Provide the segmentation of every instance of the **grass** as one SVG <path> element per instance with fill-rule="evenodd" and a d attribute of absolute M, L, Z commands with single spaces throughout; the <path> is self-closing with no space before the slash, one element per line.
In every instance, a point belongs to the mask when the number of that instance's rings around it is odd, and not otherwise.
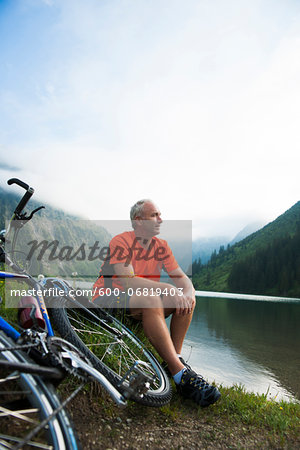
<path fill-rule="evenodd" d="M 216 419 L 222 421 L 226 426 L 229 434 L 232 427 L 240 426 L 241 423 L 246 427 L 252 428 L 258 433 L 263 430 L 268 432 L 270 442 L 274 438 L 277 442 L 284 443 L 290 439 L 299 439 L 300 429 L 300 403 L 279 402 L 274 399 L 269 399 L 268 393 L 259 395 L 251 392 L 247 392 L 243 386 L 235 385 L 231 387 L 219 387 L 222 395 L 221 400 L 211 407 L 203 409 L 195 407 L 193 403 L 189 401 L 182 403 L 182 398 L 175 393 L 170 404 L 159 409 L 163 416 L 174 422 L 180 421 L 186 414 L 190 416 L 191 408 L 195 417 L 204 418 L 208 422 L 215 422 Z M 128 319 L 126 319 L 126 324 L 139 338 L 143 342 L 147 342 L 140 323 L 128 323 Z M 132 408 L 137 408 L 136 403 Z M 149 349 L 149 341 L 147 346 Z"/>
<path fill-rule="evenodd" d="M 295 449 L 300 447 L 300 404 L 296 403 L 278 402 L 268 399 L 266 395 L 258 395 L 247 392 L 240 386 L 224 387 L 220 386 L 222 397 L 217 403 L 207 408 L 200 408 L 191 401 L 182 399 L 175 391 L 169 404 L 160 408 L 150 408 L 131 402 L 125 410 L 119 410 L 105 394 L 96 396 L 94 392 L 85 391 L 77 401 L 81 404 L 85 404 L 81 399 L 86 399 L 88 419 L 91 424 L 91 430 L 100 422 L 105 435 L 105 427 L 109 426 L 111 430 L 108 435 L 112 442 L 106 441 L 103 448 L 111 448 L 113 442 L 113 448 L 123 448 L 117 430 L 125 430 L 129 419 L 128 433 L 133 443 L 138 441 L 141 449 L 149 442 L 148 437 L 152 436 L 150 448 L 210 448 L 214 447 L 221 448 L 284 448 Z M 81 414 L 76 422 L 76 405 L 75 407 L 75 425 L 80 428 Z M 168 439 L 172 439 L 172 446 L 169 445 Z M 81 441 L 88 448 L 87 441 Z"/>
<path fill-rule="evenodd" d="M 211 407 L 203 409 L 197 407 L 190 401 L 184 401 L 175 393 L 169 405 L 163 407 L 158 410 L 140 406 L 132 403 L 122 414 L 132 417 L 149 417 L 149 410 L 156 427 L 160 427 L 162 417 L 171 424 L 181 424 L 192 419 L 202 421 L 206 424 L 217 424 L 222 430 L 223 438 L 237 432 L 244 436 L 254 435 L 258 438 L 263 432 L 271 446 L 294 448 L 300 445 L 300 403 L 279 402 L 269 399 L 268 394 L 260 395 L 248 392 L 241 386 L 224 387 L 220 386 L 220 390 L 222 395 L 221 400 Z M 83 394 L 89 396 L 92 402 L 97 402 L 108 418 L 120 415 L 120 410 L 113 405 L 108 397 L 98 388 L 87 386 Z M 68 377 L 61 387 L 60 391 L 73 391 L 78 381 Z M 133 329 L 132 324 L 127 324 L 141 340 L 146 341 L 141 327 L 137 324 Z M 17 313 L 10 309 L 4 309 L 2 304 L 1 311 L 2 315 L 11 319 Z M 207 439 L 215 440 L 217 435 L 207 432 Z M 0 296 L 4 298 L 4 287 L 0 284 Z"/>
<path fill-rule="evenodd" d="M 246 425 L 250 425 L 260 427 L 266 427 L 270 430 L 283 436 L 287 431 L 295 434 L 300 431 L 300 404 L 296 403 L 283 402 L 278 402 L 274 400 L 267 399 L 266 394 L 260 395 L 253 393 L 246 392 L 244 388 L 240 386 L 234 386 L 229 388 L 221 387 L 222 401 L 216 405 L 216 409 L 214 411 L 221 415 L 229 421 L 237 422 L 241 422 Z"/>
<path fill-rule="evenodd" d="M 192 417 L 208 424 L 218 424 L 222 429 L 222 434 L 225 436 L 230 435 L 238 429 L 240 434 L 244 436 L 250 435 L 258 437 L 262 434 L 267 438 L 270 445 L 295 448 L 300 444 L 300 403 L 278 402 L 274 400 L 267 399 L 267 395 L 260 395 L 248 392 L 241 386 L 235 386 L 229 387 L 219 387 L 222 396 L 220 400 L 214 405 L 208 408 L 202 408 L 195 406 L 195 404 L 187 400 L 183 402 L 181 397 L 175 393 L 170 404 L 161 408 L 161 412 L 172 422 L 177 423 L 184 422 L 185 418 Z"/>

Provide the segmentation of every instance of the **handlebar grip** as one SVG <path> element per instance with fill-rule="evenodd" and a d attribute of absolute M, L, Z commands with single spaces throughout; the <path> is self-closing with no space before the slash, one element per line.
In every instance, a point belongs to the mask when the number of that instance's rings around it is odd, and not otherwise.
<path fill-rule="evenodd" d="M 7 181 L 8 185 L 15 184 L 16 184 L 25 189 L 26 191 L 24 195 L 17 206 L 14 212 L 16 215 L 20 214 L 30 199 L 34 192 L 34 189 L 27 184 L 20 180 L 16 178 L 12 178 Z"/>
<path fill-rule="evenodd" d="M 29 190 L 26 192 L 17 206 L 15 210 L 15 214 L 19 214 L 24 208 L 30 199 L 34 192 L 35 191 L 31 188 L 29 186 Z M 30 190 L 32 189 L 32 191 Z"/>
<path fill-rule="evenodd" d="M 16 178 L 12 178 L 7 181 L 8 185 L 15 184 L 16 184 L 25 189 L 25 190 L 29 190 L 29 185 L 20 180 Z"/>

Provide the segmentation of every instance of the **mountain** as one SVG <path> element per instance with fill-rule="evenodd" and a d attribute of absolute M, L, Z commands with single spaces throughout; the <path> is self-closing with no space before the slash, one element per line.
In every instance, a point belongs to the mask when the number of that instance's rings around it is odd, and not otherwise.
<path fill-rule="evenodd" d="M 260 222 L 253 222 L 245 227 L 231 240 L 226 236 L 220 236 L 204 238 L 199 238 L 193 241 L 192 248 L 192 260 L 195 261 L 200 258 L 202 264 L 206 264 L 209 260 L 213 252 L 218 252 L 221 246 L 222 247 L 226 248 L 228 244 L 232 245 L 242 240 L 251 234 L 263 227 L 264 223 Z"/>
<path fill-rule="evenodd" d="M 40 211 L 20 230 L 14 256 L 14 260 L 34 276 L 41 274 L 48 276 L 62 276 L 66 278 L 72 277 L 72 274 L 77 273 L 79 277 L 95 279 L 105 256 L 100 254 L 101 249 L 106 249 L 111 237 L 107 230 L 94 221 L 85 220 L 65 213 L 46 204 L 44 209 Z M 0 224 L 1 230 L 5 227 L 21 197 L 0 188 Z M 31 198 L 25 210 L 29 212 L 41 205 Z M 6 250 L 10 250 L 11 242 L 7 239 L 5 244 Z"/>
<path fill-rule="evenodd" d="M 218 237 L 199 238 L 193 241 L 192 246 L 192 259 L 193 261 L 201 259 L 202 264 L 206 264 L 209 260 L 214 250 L 219 250 L 220 246 L 227 246 L 231 238 L 224 236 L 216 236 Z"/>
<path fill-rule="evenodd" d="M 239 242 L 220 251 L 218 255 L 214 253 L 207 264 L 200 267 L 195 265 L 196 271 L 193 271 L 193 281 L 197 289 L 230 292 L 240 292 L 253 294 L 282 295 L 300 297 L 300 202 L 297 202 L 294 206 L 269 224 Z"/>
<path fill-rule="evenodd" d="M 260 222 L 253 222 L 244 227 L 229 243 L 231 245 L 233 245 L 238 242 L 244 239 L 248 236 L 262 228 L 265 224 L 266 223 Z"/>
<path fill-rule="evenodd" d="M 10 219 L 16 207 L 25 191 L 20 188 L 20 195 L 14 193 L 4 189 L 0 187 L 0 228 L 3 229 L 6 227 L 7 223 Z M 73 215 L 68 214 L 61 210 L 53 208 L 53 207 L 44 203 L 37 202 L 33 196 L 29 201 L 24 211 L 28 213 L 42 205 L 45 206 L 47 213 L 47 218 L 57 220 L 65 218 L 76 219 L 80 219 Z M 38 215 L 39 216 L 45 212 L 41 211 Z"/>

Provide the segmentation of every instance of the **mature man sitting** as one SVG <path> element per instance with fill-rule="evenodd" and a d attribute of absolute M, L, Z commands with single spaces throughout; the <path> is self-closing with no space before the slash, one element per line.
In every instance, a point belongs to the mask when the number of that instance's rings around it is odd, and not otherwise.
<path fill-rule="evenodd" d="M 103 304 L 103 295 L 99 296 L 99 291 L 107 288 L 108 281 L 114 289 L 116 287 L 127 293 L 115 300 L 115 306 L 124 308 L 125 312 L 134 319 L 142 322 L 145 334 L 166 364 L 167 369 L 173 378 L 179 393 L 185 397 L 193 399 L 196 403 L 202 406 L 207 406 L 217 401 L 220 397 L 220 393 L 216 387 L 208 384 L 201 376 L 195 373 L 182 357 L 181 353 L 184 339 L 192 319 L 195 303 L 195 291 L 191 281 L 179 266 L 167 242 L 156 237 L 160 232 L 160 227 L 162 223 L 161 213 L 156 205 L 150 200 L 140 200 L 131 209 L 130 214 L 133 230 L 119 234 L 112 239 L 109 245 L 110 249 L 110 255 L 102 265 L 99 276 L 94 285 L 94 299 L 95 303 Z M 163 268 L 175 284 L 160 281 L 160 276 Z M 171 315 L 170 332 L 164 319 Z"/>

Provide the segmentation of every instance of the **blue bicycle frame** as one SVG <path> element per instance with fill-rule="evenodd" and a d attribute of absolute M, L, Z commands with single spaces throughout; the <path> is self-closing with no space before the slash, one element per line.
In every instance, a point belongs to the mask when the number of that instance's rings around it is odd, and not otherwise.
<path fill-rule="evenodd" d="M 38 303 L 40 309 L 47 328 L 48 336 L 54 336 L 54 334 L 49 317 L 48 313 L 43 296 L 37 294 L 36 296 Z M 30 280 L 30 284 L 34 284 L 35 286 L 40 288 L 36 290 L 41 290 L 41 288 L 35 280 L 26 274 L 22 274 L 0 271 L 0 279 L 25 279 Z M 16 340 L 20 337 L 20 333 L 14 328 L 4 319 L 0 316 L 0 329 L 2 330 L 14 340 Z"/>

